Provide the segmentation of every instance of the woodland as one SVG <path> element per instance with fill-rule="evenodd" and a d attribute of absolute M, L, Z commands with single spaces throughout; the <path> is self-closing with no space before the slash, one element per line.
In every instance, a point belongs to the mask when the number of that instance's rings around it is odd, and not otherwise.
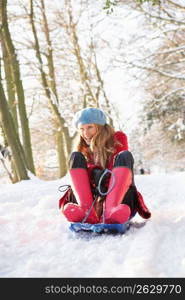
<path fill-rule="evenodd" d="M 110 90 L 116 79 L 110 76 L 115 70 L 127 78 L 128 82 L 128 87 L 131 91 L 132 99 L 125 97 L 121 100 L 123 104 L 132 100 L 133 106 L 136 97 L 139 104 L 138 120 L 132 123 L 128 133 L 130 148 L 134 154 L 136 174 L 142 165 L 149 173 L 159 169 L 164 172 L 179 171 L 185 171 L 185 9 L 185 1 L 169 0 L 132 0 L 128 1 L 80 0 L 0 0 L 0 154 L 0 177 L 7 176 L 12 183 L 29 179 L 31 173 L 45 180 L 51 180 L 65 176 L 67 171 L 69 156 L 74 146 L 77 135 L 72 125 L 73 114 L 78 110 L 89 106 L 102 108 L 108 115 L 109 123 L 119 130 L 125 130 L 125 121 L 121 111 L 122 104 L 112 101 Z M 131 30 L 129 20 L 135 22 L 137 30 Z"/>

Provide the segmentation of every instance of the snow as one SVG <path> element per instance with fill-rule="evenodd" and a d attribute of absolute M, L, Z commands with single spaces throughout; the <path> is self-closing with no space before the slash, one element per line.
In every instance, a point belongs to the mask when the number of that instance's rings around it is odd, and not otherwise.
<path fill-rule="evenodd" d="M 81 235 L 73 233 L 69 230 L 69 225 L 61 214 L 58 208 L 58 200 L 62 195 L 58 190 L 59 186 L 69 182 L 66 176 L 62 180 L 44 181 L 34 177 L 27 181 L 22 181 L 15 184 L 0 184 L 0 224 L 1 228 L 0 251 L 0 277 L 121 277 L 183 277 L 185 273 L 185 204 L 184 200 L 185 190 L 185 172 L 169 174 L 135 175 L 137 188 L 143 195 L 146 203 L 152 212 L 152 218 L 146 221 L 138 215 L 133 219 L 133 226 L 124 235 L 107 235 L 89 234 Z"/>

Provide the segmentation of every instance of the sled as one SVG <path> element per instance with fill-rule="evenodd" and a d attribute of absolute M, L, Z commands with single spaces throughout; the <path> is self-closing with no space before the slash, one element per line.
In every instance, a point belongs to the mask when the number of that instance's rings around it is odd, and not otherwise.
<path fill-rule="evenodd" d="M 83 232 L 102 233 L 118 233 L 122 234 L 126 232 L 129 228 L 130 227 L 130 223 L 128 220 L 126 223 L 120 224 L 108 224 L 100 223 L 94 224 L 86 223 L 74 222 L 76 223 L 71 223 L 69 229 L 73 232 Z"/>

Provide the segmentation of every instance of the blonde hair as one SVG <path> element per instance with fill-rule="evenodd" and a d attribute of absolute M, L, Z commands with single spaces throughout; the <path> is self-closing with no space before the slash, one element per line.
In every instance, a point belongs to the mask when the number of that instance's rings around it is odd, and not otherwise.
<path fill-rule="evenodd" d="M 81 135 L 80 139 L 76 147 L 78 151 L 82 153 L 86 157 L 87 161 L 89 161 L 93 158 L 94 163 L 101 166 L 102 168 L 106 168 L 107 163 L 109 159 L 110 155 L 114 153 L 114 145 L 115 147 L 114 135 L 115 131 L 114 130 L 111 126 L 107 124 L 103 125 L 93 124 L 96 126 L 97 130 L 96 134 L 91 138 L 90 148 L 85 141 Z"/>

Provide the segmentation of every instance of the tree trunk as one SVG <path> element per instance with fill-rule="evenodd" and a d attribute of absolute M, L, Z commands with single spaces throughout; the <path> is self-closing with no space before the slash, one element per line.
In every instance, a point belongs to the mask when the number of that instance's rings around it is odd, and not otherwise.
<path fill-rule="evenodd" d="M 101 91 L 104 97 L 107 109 L 109 114 L 108 113 L 109 117 L 109 123 L 112 127 L 114 126 L 112 117 L 111 116 L 111 109 L 110 102 L 105 91 L 104 82 L 103 80 L 99 69 L 98 66 L 96 55 L 93 43 L 91 45 L 92 52 L 93 50 L 94 60 L 94 66 L 97 78 L 97 80 L 99 84 L 98 93 L 100 93 L 100 91 Z M 97 98 L 99 98 L 98 95 Z"/>
<path fill-rule="evenodd" d="M 23 143 L 23 147 L 25 154 L 27 165 L 29 170 L 33 173 L 35 173 L 33 158 L 31 144 L 30 133 L 25 103 L 24 92 L 21 77 L 19 68 L 19 64 L 14 46 L 11 37 L 8 26 L 7 14 L 7 10 L 6 8 L 7 4 L 7 0 L 5 0 L 1 2 L 1 4 L 0 9 L 2 25 L 2 33 L 1 35 L 8 54 L 14 80 L 14 83 L 16 91 L 18 103 L 19 114 L 21 125 Z"/>
<path fill-rule="evenodd" d="M 64 148 L 64 138 L 62 132 L 58 131 L 56 134 L 56 143 L 57 151 L 59 166 L 59 171 L 58 175 L 60 179 L 61 178 L 66 175 L 67 167 L 68 169 L 66 157 L 64 150 L 65 146 Z"/>
<path fill-rule="evenodd" d="M 7 156 L 7 157 L 10 163 L 11 173 L 11 177 L 8 173 L 9 178 L 11 179 L 12 183 L 18 182 L 19 181 L 18 178 L 15 167 L 15 163 L 14 163 L 12 155 L 9 152 Z M 6 147 L 8 147 L 8 143 L 4 132 L 3 127 L 0 121 L 0 134 L 2 137 L 4 141 L 3 144 Z"/>
<path fill-rule="evenodd" d="M 20 144 L 14 125 L 13 121 L 12 116 L 8 108 L 8 105 L 5 96 L 3 88 L 1 81 L 0 82 L 0 118 L 6 138 L 11 149 L 15 166 L 16 170 L 16 173 L 19 181 L 26 179 L 29 179 L 24 161 L 23 156 L 22 152 L 21 154 Z"/>
<path fill-rule="evenodd" d="M 9 61 L 8 51 L 7 50 L 4 43 L 3 39 L 2 38 L 1 45 L 2 45 L 3 59 L 4 64 L 5 78 L 7 88 L 7 92 L 9 107 L 10 111 L 11 111 L 15 126 L 17 132 L 18 134 L 18 125 L 17 110 L 16 97 L 14 85 L 14 80 L 12 74 L 11 66 L 10 65 L 11 61 Z"/>
<path fill-rule="evenodd" d="M 56 103 L 58 104 L 58 97 L 56 81 L 55 70 L 53 56 L 53 50 L 52 43 L 50 37 L 50 33 L 47 19 L 45 9 L 45 5 L 43 0 L 41 0 L 41 11 L 43 19 L 43 30 L 45 34 L 47 45 L 47 52 L 46 56 L 48 65 L 49 75 L 48 85 L 50 88 L 56 99 Z"/>
<path fill-rule="evenodd" d="M 92 88 L 90 76 L 88 74 L 86 65 L 82 56 L 81 49 L 79 42 L 76 25 L 73 19 L 72 10 L 72 5 L 70 0 L 66 0 L 65 3 L 68 16 L 69 22 L 66 27 L 68 36 L 71 40 L 73 47 L 74 54 L 76 58 L 79 70 L 80 78 L 81 82 L 84 87 L 86 99 L 92 101 L 95 106 L 99 108 L 99 103 L 97 98 Z"/>
<path fill-rule="evenodd" d="M 44 16 L 44 23 L 45 27 L 46 39 L 48 44 L 48 48 L 50 51 L 47 57 L 48 63 L 49 74 L 52 78 L 52 82 L 51 80 L 49 85 L 47 77 L 43 67 L 43 62 L 41 54 L 39 42 L 35 25 L 34 20 L 33 0 L 30 0 L 30 21 L 35 42 L 35 46 L 36 56 L 38 60 L 39 64 L 39 69 L 41 76 L 42 84 L 47 98 L 49 102 L 49 107 L 54 117 L 55 130 L 55 134 L 57 145 L 56 144 L 59 166 L 59 174 L 63 176 L 67 173 L 67 161 L 71 148 L 71 140 L 68 129 L 64 127 L 65 122 L 60 113 L 57 106 L 58 100 L 56 85 L 54 74 L 54 67 L 52 53 L 51 51 L 52 47 L 49 35 L 49 31 L 44 10 L 44 7 L 42 7 L 42 12 Z"/>

